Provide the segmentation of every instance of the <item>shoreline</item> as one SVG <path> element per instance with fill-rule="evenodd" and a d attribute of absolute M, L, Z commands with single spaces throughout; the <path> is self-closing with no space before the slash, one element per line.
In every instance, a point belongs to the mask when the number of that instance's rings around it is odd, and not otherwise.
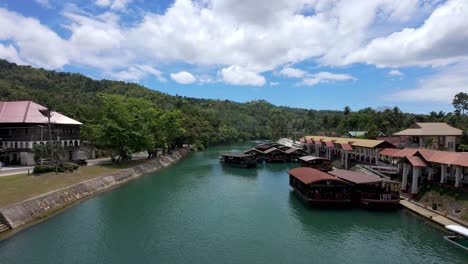
<path fill-rule="evenodd" d="M 170 166 L 182 159 L 190 153 L 190 148 L 183 148 L 175 150 L 171 155 L 165 155 L 149 160 L 145 163 L 92 179 L 87 180 L 59 189 L 38 195 L 0 208 L 0 224 L 7 225 L 10 229 L 0 233 L 0 241 L 4 240 L 21 231 L 50 218 L 64 211 L 69 208 L 87 200 L 101 193 L 113 190 L 127 183 Z"/>
<path fill-rule="evenodd" d="M 431 209 L 426 208 L 406 198 L 400 199 L 400 205 L 404 208 L 424 218 L 425 219 L 430 221 L 444 228 L 445 231 L 445 225 L 459 225 L 468 228 L 468 225 L 461 220 L 439 214 L 439 213 Z"/>

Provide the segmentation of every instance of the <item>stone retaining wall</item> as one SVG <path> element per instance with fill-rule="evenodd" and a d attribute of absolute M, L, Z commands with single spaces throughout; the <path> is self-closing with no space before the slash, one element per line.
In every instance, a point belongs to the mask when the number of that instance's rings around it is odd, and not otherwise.
<path fill-rule="evenodd" d="M 126 169 L 104 176 L 75 184 L 65 188 L 39 195 L 17 203 L 0 208 L 0 221 L 12 228 L 16 228 L 20 226 L 46 217 L 53 213 L 74 203 L 80 200 L 94 195 L 103 191 L 109 190 L 136 178 L 168 166 L 182 158 L 191 151 L 184 148 L 173 152 L 171 155 L 165 155 L 149 161 L 141 165 Z"/>

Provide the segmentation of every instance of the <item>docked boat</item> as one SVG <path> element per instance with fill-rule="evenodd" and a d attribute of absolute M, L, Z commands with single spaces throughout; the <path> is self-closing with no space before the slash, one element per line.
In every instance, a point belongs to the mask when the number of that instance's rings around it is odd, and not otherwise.
<path fill-rule="evenodd" d="M 342 180 L 347 182 L 353 185 L 353 202 L 362 205 L 378 209 L 395 208 L 399 205 L 400 197 L 399 191 L 400 187 L 398 182 L 363 173 L 363 172 L 344 170 L 334 170 L 329 172 L 330 174 L 335 176 Z"/>
<path fill-rule="evenodd" d="M 324 158 L 310 155 L 308 156 L 299 157 L 300 162 L 302 167 L 308 167 L 316 169 L 322 171 L 327 172 L 332 170 L 332 164 L 331 160 Z"/>
<path fill-rule="evenodd" d="M 241 167 L 245 168 L 256 167 L 257 163 L 256 157 L 252 155 L 243 153 L 238 153 L 232 152 L 234 153 L 225 153 L 221 154 L 220 163 L 236 167 Z"/>
<path fill-rule="evenodd" d="M 349 183 L 334 176 L 313 168 L 305 167 L 300 167 L 288 171 L 289 175 L 289 181 L 290 185 L 295 192 L 309 204 L 313 206 L 329 206 L 333 207 L 340 206 L 345 206 L 351 204 L 351 193 L 352 185 Z"/>
<path fill-rule="evenodd" d="M 445 226 L 445 228 L 457 234 L 455 235 L 444 236 L 444 239 L 453 244 L 463 249 L 468 251 L 468 228 L 458 225 L 449 225 Z"/>

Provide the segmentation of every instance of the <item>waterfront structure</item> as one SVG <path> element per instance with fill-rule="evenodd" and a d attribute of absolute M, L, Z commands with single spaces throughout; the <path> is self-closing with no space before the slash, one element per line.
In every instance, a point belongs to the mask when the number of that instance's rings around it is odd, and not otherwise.
<path fill-rule="evenodd" d="M 350 183 L 353 184 L 352 197 L 353 202 L 369 207 L 381 209 L 386 208 L 394 208 L 400 203 L 400 187 L 398 182 L 363 173 L 358 171 L 340 170 L 334 170 L 329 172 L 330 174 Z"/>
<path fill-rule="evenodd" d="M 79 151 L 80 145 L 80 127 L 82 123 L 55 111 L 50 112 L 50 127 L 48 118 L 40 112 L 49 110 L 47 108 L 32 101 L 19 101 L 5 102 L 1 101 L 0 106 L 0 162 L 9 164 L 22 165 L 35 165 L 33 150 L 33 146 L 37 144 L 46 144 L 50 143 L 49 135 L 51 136 L 54 143 L 62 144 L 67 154 L 60 159 L 64 160 L 73 160 L 82 158 Z"/>
<path fill-rule="evenodd" d="M 275 147 L 273 147 L 264 151 L 264 160 L 267 162 L 285 162 L 289 161 L 288 155 L 283 151 Z"/>
<path fill-rule="evenodd" d="M 287 148 L 289 149 L 284 150 L 284 152 L 287 156 L 289 161 L 298 161 L 302 156 L 306 155 L 305 151 L 302 150 L 302 149 L 294 147 Z"/>
<path fill-rule="evenodd" d="M 357 163 L 378 165 L 378 154 L 381 149 L 395 146 L 385 140 L 375 140 L 352 138 L 326 137 L 322 136 L 306 136 L 300 139 L 303 148 L 307 153 L 315 155 L 315 156 L 324 157 L 330 160 L 340 159 L 344 169 L 348 169 L 350 166 L 350 161 Z"/>
<path fill-rule="evenodd" d="M 397 167 L 402 176 L 401 191 L 409 191 L 413 194 L 417 194 L 419 190 L 419 186 L 423 181 L 436 182 L 443 184 L 450 184 L 457 188 L 461 187 L 465 184 L 468 184 L 468 153 L 464 152 L 457 152 L 434 150 L 408 148 L 402 149 L 386 148 L 379 152 L 379 159 L 382 164 L 387 164 L 391 166 Z M 408 181 L 411 174 L 411 182 Z"/>
<path fill-rule="evenodd" d="M 257 162 L 262 162 L 264 159 L 264 152 L 256 148 L 253 148 L 243 152 L 245 154 L 251 155 L 254 156 Z"/>
<path fill-rule="evenodd" d="M 337 177 L 313 168 L 305 167 L 300 167 L 288 171 L 289 175 L 289 183 L 292 189 L 304 200 L 311 205 L 322 206 L 347 205 L 351 203 L 351 191 L 352 185 L 349 183 L 337 178 Z"/>
<path fill-rule="evenodd" d="M 257 161 L 255 156 L 247 154 L 241 153 L 222 153 L 221 156 L 220 162 L 231 166 L 247 168 L 254 167 L 257 165 Z"/>
<path fill-rule="evenodd" d="M 331 160 L 329 160 L 325 158 L 314 156 L 308 155 L 310 156 L 304 156 L 299 158 L 301 166 L 302 167 L 308 167 L 316 169 L 325 172 L 331 171 L 333 169 L 332 167 Z"/>
<path fill-rule="evenodd" d="M 446 123 L 431 123 L 419 122 L 414 124 L 409 128 L 393 134 L 394 136 L 405 137 L 409 137 L 409 141 L 405 143 L 404 147 L 412 147 L 432 149 L 441 150 L 456 151 L 456 147 L 460 142 L 462 134 L 462 130 L 455 128 L 451 126 Z"/>

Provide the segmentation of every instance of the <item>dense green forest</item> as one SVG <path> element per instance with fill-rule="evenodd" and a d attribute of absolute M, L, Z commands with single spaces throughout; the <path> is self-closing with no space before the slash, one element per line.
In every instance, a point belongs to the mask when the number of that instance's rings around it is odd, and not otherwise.
<path fill-rule="evenodd" d="M 142 114 L 125 124 L 119 123 L 126 120 L 112 120 L 126 115 L 120 111 L 144 111 L 138 105 L 154 108 L 153 116 L 157 116 L 158 122 L 151 125 L 168 128 L 159 135 L 165 139 L 158 143 L 158 134 L 151 140 L 151 144 L 161 145 L 173 145 L 182 142 L 208 146 L 214 144 L 239 140 L 254 139 L 276 139 L 282 137 L 297 137 L 307 134 L 323 133 L 327 131 L 334 131 L 339 135 L 344 135 L 351 130 L 369 130 L 367 137 L 372 138 L 380 134 L 390 135 L 399 130 L 406 128 L 415 121 L 445 121 L 452 125 L 466 130 L 468 121 L 463 104 L 456 104 L 454 113 L 432 112 L 427 115 L 403 113 L 398 107 L 378 110 L 368 108 L 357 110 L 347 107 L 342 111 L 312 110 L 275 106 L 263 100 L 240 103 L 224 100 L 198 99 L 179 96 L 173 96 L 149 89 L 137 84 L 118 81 L 95 80 L 80 74 L 59 72 L 18 65 L 0 59 L 0 100 L 6 101 L 15 100 L 31 100 L 83 122 L 82 139 L 95 141 L 105 146 L 110 143 L 103 140 L 105 133 L 115 132 L 115 125 L 130 128 L 143 121 L 147 113 Z M 117 111 L 110 117 L 109 111 Z M 145 129 L 157 130 L 154 126 Z M 310 108 L 315 108 L 311 100 Z M 113 124 L 102 120 L 113 121 Z M 178 125 L 170 127 L 173 123 Z M 146 130 L 139 128 L 141 132 Z M 149 139 L 140 138 L 144 141 Z"/>

